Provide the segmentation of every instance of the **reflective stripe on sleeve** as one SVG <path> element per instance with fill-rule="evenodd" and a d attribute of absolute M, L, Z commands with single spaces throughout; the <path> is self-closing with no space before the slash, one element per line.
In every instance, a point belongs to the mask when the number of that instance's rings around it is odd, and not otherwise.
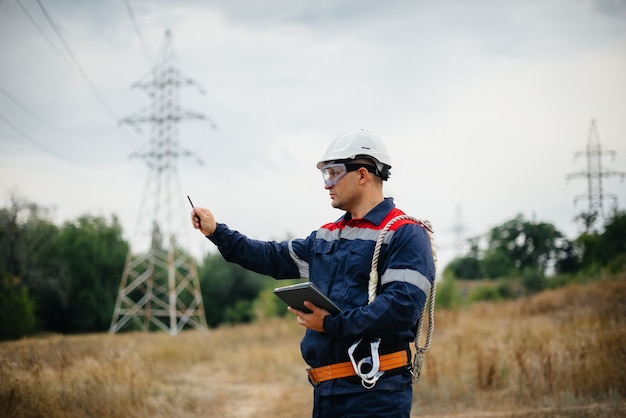
<path fill-rule="evenodd" d="M 292 259 L 298 268 L 299 272 L 301 278 L 309 278 L 309 263 L 299 258 L 296 254 L 294 250 L 292 245 L 293 241 L 292 240 L 288 242 L 288 246 L 289 254 Z"/>
<path fill-rule="evenodd" d="M 431 283 L 429 279 L 418 271 L 409 269 L 387 269 L 381 277 L 381 286 L 393 282 L 405 282 L 416 286 L 427 295 L 430 293 Z"/>

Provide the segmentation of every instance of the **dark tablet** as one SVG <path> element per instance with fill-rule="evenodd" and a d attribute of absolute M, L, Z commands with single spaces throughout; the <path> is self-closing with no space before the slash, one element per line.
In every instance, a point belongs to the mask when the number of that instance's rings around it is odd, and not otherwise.
<path fill-rule="evenodd" d="M 308 282 L 285 286 L 274 289 L 274 293 L 290 306 L 307 313 L 311 313 L 311 311 L 302 304 L 306 299 L 317 306 L 326 310 L 333 315 L 341 312 L 341 309 L 337 306 L 313 284 Z"/>

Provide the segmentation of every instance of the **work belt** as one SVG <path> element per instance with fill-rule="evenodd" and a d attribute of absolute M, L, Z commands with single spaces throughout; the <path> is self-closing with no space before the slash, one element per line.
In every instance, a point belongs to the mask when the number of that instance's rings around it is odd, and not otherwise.
<path fill-rule="evenodd" d="M 325 381 L 342 378 L 355 376 L 357 375 L 351 362 L 349 361 L 315 368 L 311 368 L 307 369 L 308 376 L 312 384 L 317 385 Z M 407 370 L 410 366 L 410 356 L 408 350 L 404 350 L 386 354 L 380 355 L 380 371 L 390 371 L 396 369 L 406 368 Z"/>

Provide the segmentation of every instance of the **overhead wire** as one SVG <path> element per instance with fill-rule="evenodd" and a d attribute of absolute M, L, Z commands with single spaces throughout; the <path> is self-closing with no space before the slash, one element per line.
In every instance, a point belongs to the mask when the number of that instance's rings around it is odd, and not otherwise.
<path fill-rule="evenodd" d="M 36 0 L 46 19 L 54 31 L 64 48 L 67 54 L 71 59 L 74 65 L 90 88 L 97 99 L 111 117 L 117 121 L 118 117 L 102 96 L 83 68 L 82 66 L 64 38 L 51 16 L 40 0 Z"/>
<path fill-rule="evenodd" d="M 50 155 L 64 161 L 69 161 L 63 157 L 50 148 L 47 147 L 29 135 L 12 123 L 6 118 L 0 114 L 0 119 L 8 126 L 21 136 L 36 146 Z"/>
<path fill-rule="evenodd" d="M 27 18 L 49 45 L 58 55 L 64 59 L 68 58 L 63 54 L 63 53 L 44 31 L 43 29 L 36 21 L 28 11 L 23 5 L 20 0 L 16 0 L 17 4 Z"/>
<path fill-rule="evenodd" d="M 58 126 L 53 123 L 42 117 L 20 102 L 14 97 L 10 94 L 0 85 L 0 93 L 6 97 L 12 103 L 34 119 L 47 127 L 52 129 L 62 134 L 76 136 L 80 134 L 72 132 Z"/>
<path fill-rule="evenodd" d="M 127 13 L 133 25 L 136 34 L 140 41 L 144 55 L 149 66 L 152 65 L 153 59 L 150 53 L 137 21 L 133 10 L 128 0 L 124 0 L 124 5 L 125 3 Z"/>
<path fill-rule="evenodd" d="M 64 48 L 66 53 L 60 50 L 55 42 L 51 39 L 43 28 L 23 4 L 20 0 L 16 0 L 17 5 L 35 28 L 57 55 L 67 61 L 77 69 L 108 114 L 120 125 L 117 115 L 108 104 L 89 77 L 70 47 L 68 43 L 62 35 L 51 15 L 40 0 L 36 0 L 43 15 L 57 36 Z M 78 135 L 80 134 L 72 133 L 51 123 L 35 113 L 9 94 L 6 90 L 2 89 L 2 94 L 9 100 L 25 112 L 43 124 L 56 130 L 68 134 Z M 140 129 L 136 127 L 130 131 L 136 134 L 140 133 Z M 125 126 L 122 128 L 126 129 L 129 127 Z"/>

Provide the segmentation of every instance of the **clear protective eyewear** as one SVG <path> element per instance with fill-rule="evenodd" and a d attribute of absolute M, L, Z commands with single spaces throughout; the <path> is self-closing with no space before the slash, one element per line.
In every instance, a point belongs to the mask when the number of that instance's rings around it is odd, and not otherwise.
<path fill-rule="evenodd" d="M 376 173 L 376 167 L 367 164 L 359 163 L 330 163 L 325 165 L 320 168 L 324 181 L 326 187 L 332 187 L 338 183 L 348 172 L 355 171 L 362 167 L 367 169 L 369 172 Z"/>

